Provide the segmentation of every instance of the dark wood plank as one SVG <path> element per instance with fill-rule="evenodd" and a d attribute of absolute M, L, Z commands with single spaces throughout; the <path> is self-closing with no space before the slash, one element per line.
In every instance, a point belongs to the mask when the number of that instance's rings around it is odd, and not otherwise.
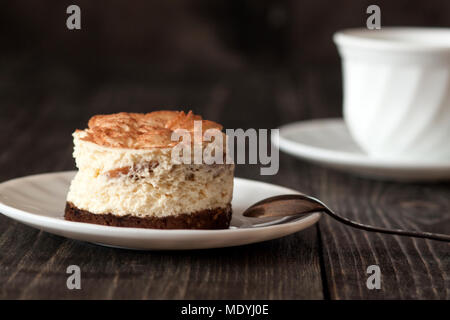
<path fill-rule="evenodd" d="M 192 251 L 141 252 L 108 248 L 63 238 L 45 233 L 9 221 L 4 217 L 0 217 L 1 226 L 9 226 L 9 230 L 0 237 L 2 267 L 0 297 L 12 299 L 59 299 L 64 298 L 97 299 L 282 299 L 322 299 L 322 290 L 321 283 L 314 280 L 319 273 L 318 268 L 314 269 L 304 262 L 311 262 L 311 254 L 317 250 L 316 232 L 315 228 L 277 240 L 251 245 L 232 248 Z M 80 266 L 82 274 L 82 290 L 67 290 L 66 285 L 66 267 L 72 264 Z M 19 235 L 14 242 L 9 240 L 12 232 Z M 9 245 L 9 255 L 3 245 Z"/>
<path fill-rule="evenodd" d="M 448 299 L 450 292 L 449 280 L 450 268 L 449 244 L 435 241 L 367 233 L 349 228 L 326 218 L 321 222 L 320 229 L 324 250 L 324 258 L 331 297 L 335 299 L 382 299 Z M 443 196 L 450 193 L 449 184 L 433 185 L 408 185 L 397 183 L 371 182 L 337 173 L 319 176 L 316 195 L 322 199 L 338 212 L 354 220 L 379 226 L 446 233 L 450 231 L 450 221 L 447 211 L 450 204 L 450 199 Z M 379 265 L 382 276 L 382 285 L 380 290 L 368 290 L 366 286 L 366 270 L 369 265 Z"/>
<path fill-rule="evenodd" d="M 150 298 L 275 298 L 313 299 L 416 298 L 449 299 L 450 246 L 443 243 L 364 233 L 338 224 L 326 217 L 315 228 L 281 239 L 243 247 L 187 252 L 138 252 L 106 248 L 66 239 L 38 231 L 0 217 L 0 298 Z M 186 105 L 210 118 L 220 120 L 227 128 L 272 128 L 291 121 L 340 115 L 341 89 L 338 85 L 340 76 L 338 68 L 304 68 L 292 78 L 283 70 L 225 75 L 212 79 L 210 75 L 181 76 L 166 74 L 155 79 L 147 78 L 144 71 L 108 76 L 108 81 L 96 74 L 86 82 L 67 71 L 46 66 L 47 74 L 29 68 L 20 63 L 8 65 L 10 74 L 2 74 L 0 81 L 4 89 L 0 93 L 4 108 L 0 108 L 0 146 L 4 151 L 0 156 L 0 181 L 28 174 L 73 169 L 71 131 L 77 127 L 83 127 L 91 114 L 122 111 L 148 111 L 151 105 Z M 427 230 L 449 234 L 449 184 L 402 184 L 368 180 L 312 165 L 281 154 L 279 175 L 273 176 L 259 176 L 259 166 L 237 166 L 236 175 L 280 184 L 317 196 L 341 213 L 359 221 L 378 225 Z M 82 291 L 70 291 L 65 288 L 65 268 L 70 264 L 79 264 L 83 272 Z M 382 290 L 366 289 L 366 267 L 378 263 L 382 272 Z"/>
<path fill-rule="evenodd" d="M 33 229 L 0 216 L 0 298 L 15 299 L 55 298 L 108 299 L 315 299 L 324 298 L 320 268 L 317 229 L 313 228 L 281 239 L 241 247 L 181 252 L 143 252 L 108 248 L 63 238 Z M 186 105 L 209 118 L 221 121 L 228 127 L 273 127 L 281 120 L 273 108 L 275 96 L 273 84 L 280 76 L 250 74 L 244 77 L 223 78 L 219 81 L 163 79 L 145 83 L 112 79 L 108 82 L 90 83 L 89 88 L 83 83 L 73 80 L 72 76 L 62 73 L 42 88 L 34 88 L 18 107 L 15 87 L 11 87 L 11 93 L 2 98 L 11 105 L 1 111 L 0 128 L 7 134 L 0 137 L 0 147 L 7 152 L 0 157 L 0 181 L 35 173 L 73 169 L 71 132 L 74 128 L 83 127 L 91 114 L 121 111 L 149 111 L 148 106 Z M 288 156 L 281 156 L 282 168 L 279 175 L 261 179 L 295 188 L 302 179 L 292 179 L 291 170 L 299 164 Z M 80 265 L 82 275 L 82 291 L 66 289 L 66 267 L 72 264 Z M 63 76 L 74 81 L 71 90 L 52 91 L 51 86 Z M 260 172 L 257 166 L 240 166 L 236 175 L 253 178 Z M 41 77 L 33 73 L 34 80 L 38 81 Z M 274 117 L 265 116 L 273 111 Z"/>
<path fill-rule="evenodd" d="M 441 242 L 367 233 L 344 226 L 325 216 L 320 223 L 321 248 L 328 293 L 332 299 L 448 299 L 450 294 L 450 244 Z M 450 233 L 450 218 L 448 213 L 450 206 L 450 183 L 430 184 L 420 184 L 385 182 L 356 177 L 304 163 L 305 166 L 309 166 L 307 179 L 310 185 L 309 190 L 311 194 L 321 199 L 337 212 L 354 220 L 379 226 L 445 233 Z M 307 70 L 296 79 L 299 94 L 306 100 L 304 107 L 308 109 L 305 113 L 312 118 L 318 118 L 340 115 L 340 88 L 336 88 L 338 72 L 326 72 L 320 69 Z M 381 270 L 382 285 L 380 290 L 369 290 L 366 286 L 367 277 L 366 270 L 369 265 L 378 265 Z"/>

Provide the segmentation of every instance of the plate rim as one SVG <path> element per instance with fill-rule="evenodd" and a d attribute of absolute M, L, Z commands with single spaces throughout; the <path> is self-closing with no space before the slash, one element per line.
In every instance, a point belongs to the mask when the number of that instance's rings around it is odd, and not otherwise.
<path fill-rule="evenodd" d="M 88 223 L 70 221 L 62 219 L 40 215 L 10 206 L 6 204 L 0 198 L 0 213 L 18 222 L 29 225 L 28 222 L 36 224 L 42 223 L 49 223 L 45 226 L 59 230 L 88 234 L 95 232 L 103 232 L 112 231 L 110 235 L 118 234 L 122 237 L 150 235 L 170 235 L 177 236 L 214 235 L 249 233 L 258 233 L 267 230 L 271 230 L 275 231 L 290 226 L 294 226 L 300 223 L 308 223 L 315 224 L 320 220 L 322 213 L 318 212 L 296 220 L 276 225 L 253 228 L 235 228 L 211 230 L 187 229 L 161 229 L 139 228 L 107 226 Z M 14 178 L 0 183 L 0 194 L 2 193 L 2 189 L 11 184 L 20 182 L 21 180 L 34 179 L 47 176 L 69 174 L 75 174 L 77 170 L 71 170 L 67 171 L 59 171 L 35 174 Z M 243 178 L 233 177 L 236 181 L 255 183 L 282 188 L 292 193 L 299 194 L 300 192 L 286 187 L 261 181 Z M 41 229 L 33 225 L 33 228 Z M 12 212 L 12 214 L 7 212 L 8 211 Z"/>
<path fill-rule="evenodd" d="M 391 160 L 387 159 L 371 158 L 365 154 L 357 155 L 353 153 L 322 148 L 295 141 L 285 136 L 301 127 L 318 125 L 345 124 L 344 118 L 320 118 L 314 119 L 298 121 L 286 124 L 278 127 L 280 133 L 278 142 L 272 135 L 272 142 L 276 147 L 285 152 L 298 157 L 312 161 L 337 165 L 350 166 L 357 166 L 361 168 L 378 168 L 394 170 L 414 170 L 435 171 L 450 170 L 450 162 L 446 163 L 434 162 L 422 162 Z"/>

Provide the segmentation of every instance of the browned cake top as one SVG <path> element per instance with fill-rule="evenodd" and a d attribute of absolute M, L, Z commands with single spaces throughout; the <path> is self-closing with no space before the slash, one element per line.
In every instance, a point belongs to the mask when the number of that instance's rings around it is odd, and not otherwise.
<path fill-rule="evenodd" d="M 88 128 L 82 131 L 78 130 L 76 131 L 85 133 L 81 139 L 87 141 L 103 146 L 117 148 L 143 149 L 169 147 L 176 145 L 178 141 L 171 141 L 172 132 L 178 129 L 185 129 L 192 133 L 194 129 L 194 120 L 202 121 L 202 131 L 212 128 L 222 130 L 222 125 L 208 120 L 203 120 L 201 116 L 195 115 L 190 110 L 187 114 L 182 111 L 156 111 L 148 113 L 129 113 L 123 112 L 114 114 L 93 116 L 88 123 Z"/>

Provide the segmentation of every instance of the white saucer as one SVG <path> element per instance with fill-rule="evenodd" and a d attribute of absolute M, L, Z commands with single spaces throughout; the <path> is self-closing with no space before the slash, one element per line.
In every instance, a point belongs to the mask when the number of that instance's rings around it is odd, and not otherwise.
<path fill-rule="evenodd" d="M 323 119 L 304 121 L 293 123 L 280 127 L 279 146 L 275 140 L 271 141 L 283 151 L 302 159 L 338 169 L 354 173 L 363 176 L 381 179 L 385 179 L 403 181 L 428 181 L 445 180 L 450 179 L 450 159 L 442 163 L 432 162 L 402 161 L 396 161 L 371 158 L 366 154 L 356 145 L 347 129 L 343 119 Z"/>
<path fill-rule="evenodd" d="M 65 201 L 70 182 L 74 175 L 74 171 L 40 174 L 11 180 L 0 184 L 0 212 L 11 218 L 33 227 L 58 235 L 74 239 L 96 243 L 108 246 L 142 250 L 174 250 L 197 249 L 225 247 L 248 244 L 282 237 L 307 228 L 316 223 L 320 217 L 320 212 L 293 221 L 289 218 L 266 220 L 242 217 L 242 212 L 252 204 L 267 197 L 282 194 L 298 193 L 297 191 L 279 186 L 245 179 L 235 178 L 234 183 L 234 191 L 232 204 L 233 210 L 233 217 L 230 229 L 220 230 L 165 230 L 113 227 L 92 224 L 67 221 L 63 219 Z M 253 227 L 259 223 L 269 224 L 262 227 Z M 280 224 L 269 226 L 275 222 L 284 222 Z"/>

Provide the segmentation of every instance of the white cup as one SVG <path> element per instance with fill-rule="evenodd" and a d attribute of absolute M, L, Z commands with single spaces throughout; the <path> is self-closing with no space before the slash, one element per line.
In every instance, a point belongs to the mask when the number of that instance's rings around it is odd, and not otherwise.
<path fill-rule="evenodd" d="M 450 161 L 450 29 L 440 28 L 420 28 L 406 27 L 398 28 L 390 27 L 379 30 L 357 29 L 349 29 L 338 32 L 333 36 L 342 60 L 344 96 L 344 119 L 355 141 L 372 157 L 383 159 L 419 161 Z"/>

